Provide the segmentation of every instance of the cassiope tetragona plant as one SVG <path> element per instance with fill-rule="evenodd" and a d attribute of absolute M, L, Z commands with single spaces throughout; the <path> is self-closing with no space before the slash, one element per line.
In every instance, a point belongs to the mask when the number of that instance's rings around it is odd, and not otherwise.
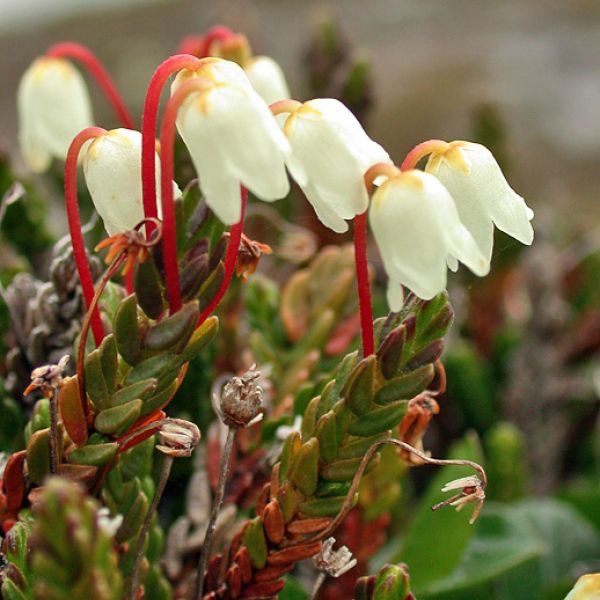
<path fill-rule="evenodd" d="M 358 564 L 364 570 L 368 557 L 353 559 L 348 549 L 334 549 L 334 537 L 350 512 L 367 521 L 359 484 L 375 472 L 383 454 L 403 470 L 425 464 L 457 464 L 475 471 L 450 481 L 442 490 L 454 494 L 434 507 L 476 505 L 470 519 L 476 520 L 485 498 L 487 476 L 477 462 L 433 459 L 424 447 L 424 432 L 441 407 L 436 400 L 446 387 L 441 355 L 453 314 L 446 292 L 447 272 L 462 263 L 479 277 L 489 273 L 494 225 L 527 245 L 533 241 L 532 211 L 509 186 L 490 151 L 479 144 L 433 140 L 417 145 L 399 167 L 342 102 L 333 98 L 293 100 L 280 67 L 268 57 L 253 57 L 246 37 L 219 26 L 204 35 L 185 38 L 178 53 L 163 60 L 150 79 L 141 119 L 133 119 L 105 69 L 89 50 L 72 42 L 55 45 L 24 74 L 18 94 L 21 151 L 33 171 L 45 171 L 53 158 L 65 161 L 64 185 L 70 237 L 86 310 L 71 355 L 35 370 L 26 393 L 38 393 L 21 449 L 7 458 L 0 483 L 0 519 L 12 567 L 0 572 L 1 593 L 20 600 L 67 589 L 78 599 L 90 588 L 107 600 L 172 597 L 198 598 L 276 598 L 298 561 L 316 556 L 315 598 L 325 577 L 348 576 Z M 286 266 L 279 275 L 283 290 L 265 280 L 247 290 L 261 256 L 270 254 L 277 271 L 277 245 L 251 239 L 244 222 L 249 203 L 297 198 L 301 191 L 324 227 L 343 234 L 353 222 L 354 245 L 318 249 L 314 258 L 290 276 Z M 194 475 L 194 490 L 205 481 L 209 490 L 185 507 L 201 536 L 170 535 L 170 555 L 182 555 L 180 578 L 166 579 L 160 565 L 164 537 L 157 515 L 175 457 L 189 457 L 201 438 L 202 426 L 209 465 Z M 94 249 L 106 253 L 104 274 L 91 269 L 78 207 L 78 166 L 107 235 Z M 357 580 L 356 598 L 411 598 L 407 565 L 387 565 L 376 575 Z M 373 314 L 367 249 L 368 223 L 388 277 L 387 298 L 391 314 L 378 318 Z M 94 76 L 114 108 L 121 127 L 94 123 L 86 85 L 70 60 L 82 64 Z M 229 484 L 253 516 L 224 531 L 222 514 Z M 208 407 L 208 389 L 214 390 L 216 418 L 208 428 Z M 218 306 L 225 324 L 218 342 L 209 349 L 219 327 Z M 166 416 L 176 395 L 180 419 Z M 159 120 L 161 98 L 172 77 L 170 91 Z M 258 203 L 248 211 L 253 218 L 267 207 Z M 198 178 L 186 180 L 180 159 Z M 94 570 L 94 552 L 104 553 Z M 356 351 L 359 322 L 362 346 Z M 231 287 L 235 271 L 242 281 Z"/>

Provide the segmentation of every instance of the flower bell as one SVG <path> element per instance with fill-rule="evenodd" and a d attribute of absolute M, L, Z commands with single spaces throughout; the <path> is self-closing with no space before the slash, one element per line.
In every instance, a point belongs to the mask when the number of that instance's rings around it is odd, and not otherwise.
<path fill-rule="evenodd" d="M 565 598 L 565 600 L 600 600 L 600 573 L 595 573 L 591 574 L 587 574 L 580 577 L 573 588 Z"/>
<path fill-rule="evenodd" d="M 339 234 L 348 230 L 346 221 L 365 211 L 368 206 L 368 197 L 363 178 L 365 171 L 375 163 L 391 163 L 388 153 L 378 144 L 369 138 L 356 118 L 342 103 L 334 99 L 315 99 L 297 105 L 285 122 L 284 132 L 292 147 L 292 157 L 287 161 L 291 174 L 301 187 L 322 223 Z"/>
<path fill-rule="evenodd" d="M 185 70 L 179 73 L 172 86 L 172 94 L 188 80 L 198 76 L 207 86 L 199 92 L 191 93 L 181 106 L 177 121 L 177 128 L 189 151 L 199 177 L 199 183 L 208 205 L 227 226 L 237 223 L 241 216 L 240 183 L 262 200 L 271 201 L 284 197 L 289 192 L 289 183 L 285 170 L 285 161 L 290 152 L 289 145 L 265 103 L 255 91 L 241 68 L 235 63 L 215 58 L 204 59 L 202 67 L 195 71 Z"/>
<path fill-rule="evenodd" d="M 253 56 L 251 47 L 247 38 L 244 34 L 236 34 L 231 32 L 225 39 L 216 39 L 210 46 L 208 50 L 211 56 L 216 56 L 236 63 L 242 67 L 254 89 L 264 101 L 268 105 L 291 96 L 284 73 L 278 63 L 268 56 Z"/>
<path fill-rule="evenodd" d="M 85 180 L 96 209 L 103 221 L 106 230 L 111 236 L 134 228 L 144 217 L 142 198 L 141 167 L 141 153 L 142 135 L 137 131 L 122 128 L 109 131 L 97 137 L 85 147 L 82 153 Z M 156 172 L 157 190 L 160 191 L 160 171 L 158 156 Z M 174 196 L 179 196 L 181 192 L 174 182 Z M 160 201 L 158 205 L 160 215 Z"/>
<path fill-rule="evenodd" d="M 534 234 L 530 221 L 533 217 L 533 212 L 526 204 L 523 198 L 513 191 L 506 180 L 498 164 L 489 150 L 480 144 L 461 141 L 455 141 L 448 144 L 443 143 L 431 153 L 425 171 L 434 175 L 448 190 L 455 201 L 460 219 L 473 237 L 487 260 L 491 259 L 493 243 L 493 225 L 527 246 L 532 243 Z"/>
<path fill-rule="evenodd" d="M 244 70 L 250 82 L 255 90 L 264 101 L 268 105 L 291 96 L 289 88 L 283 71 L 277 62 L 268 56 L 253 56 L 244 66 Z"/>
<path fill-rule="evenodd" d="M 472 236 L 461 222 L 454 202 L 446 188 L 433 176 L 417 170 L 410 170 L 393 177 L 384 182 L 373 195 L 369 215 L 370 223 L 389 279 L 387 296 L 391 311 L 398 311 L 403 303 L 402 285 L 406 286 L 422 299 L 428 300 L 445 289 L 447 278 L 446 264 L 448 255 L 454 257 L 467 266 L 478 276 L 487 275 L 490 266 Z"/>
<path fill-rule="evenodd" d="M 35 60 L 22 77 L 18 88 L 17 101 L 19 124 L 19 141 L 25 164 L 34 172 L 41 173 L 49 167 L 52 158 L 65 159 L 70 143 L 77 133 L 93 124 L 91 104 L 87 88 L 83 78 L 77 69 L 67 60 L 59 58 L 42 57 Z"/>

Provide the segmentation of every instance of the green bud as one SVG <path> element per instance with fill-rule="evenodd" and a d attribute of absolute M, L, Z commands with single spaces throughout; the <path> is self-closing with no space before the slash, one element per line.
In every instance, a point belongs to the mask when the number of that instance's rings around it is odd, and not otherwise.
<path fill-rule="evenodd" d="M 379 365 L 383 376 L 387 379 L 392 378 L 398 371 L 400 367 L 404 346 L 406 339 L 406 326 L 400 325 L 389 333 L 383 341 L 377 352 L 377 356 L 379 360 Z"/>
<path fill-rule="evenodd" d="M 146 359 L 138 364 L 130 371 L 125 380 L 125 385 L 130 385 L 152 378 L 158 379 L 167 372 L 172 370 L 177 358 L 175 354 L 167 352 Z"/>
<path fill-rule="evenodd" d="M 301 446 L 290 472 L 289 478 L 299 489 L 305 496 L 310 496 L 314 494 L 317 486 L 319 472 L 319 443 L 317 439 L 313 437 Z"/>
<path fill-rule="evenodd" d="M 435 369 L 431 362 L 404 375 L 386 381 L 377 391 L 375 395 L 374 402 L 380 405 L 386 405 L 399 400 L 409 400 L 426 389 L 433 379 L 435 374 Z"/>
<path fill-rule="evenodd" d="M 373 444 L 391 437 L 391 430 L 386 430 L 382 432 L 368 437 L 351 437 L 339 448 L 338 455 L 339 460 L 340 459 L 361 458 Z"/>
<path fill-rule="evenodd" d="M 162 280 L 151 252 L 143 263 L 137 263 L 133 275 L 133 286 L 136 292 L 140 306 L 147 316 L 152 319 L 157 319 L 162 313 L 164 309 L 164 301 L 162 289 Z"/>
<path fill-rule="evenodd" d="M 348 430 L 351 435 L 360 436 L 371 436 L 375 434 L 383 432 L 398 425 L 406 412 L 407 406 L 407 401 L 399 401 L 374 410 L 370 411 L 367 418 L 357 420 L 350 424 Z"/>
<path fill-rule="evenodd" d="M 41 485 L 44 479 L 50 472 L 50 436 L 49 429 L 43 429 L 37 431 L 32 434 L 27 444 L 26 453 L 26 457 L 27 469 L 29 478 L 34 484 Z"/>
<path fill-rule="evenodd" d="M 163 408 L 173 396 L 177 390 L 178 386 L 178 380 L 173 380 L 167 387 L 158 393 L 148 398 L 143 402 L 140 416 L 146 416 L 159 409 Z"/>
<path fill-rule="evenodd" d="M 199 316 L 199 306 L 197 301 L 182 305 L 181 309 L 174 314 L 163 319 L 159 322 L 148 329 L 142 340 L 142 348 L 153 351 L 161 351 L 170 350 L 174 352 L 179 352 L 185 347 L 193 332 Z"/>
<path fill-rule="evenodd" d="M 125 432 L 140 416 L 143 400 L 136 399 L 112 408 L 107 409 L 98 413 L 95 419 L 94 424 L 95 429 L 101 433 L 106 434 L 119 435 Z"/>
<path fill-rule="evenodd" d="M 301 446 L 301 441 L 300 434 L 294 431 L 288 435 L 284 442 L 280 459 L 280 471 L 279 475 L 281 484 L 285 480 L 288 472 L 294 461 Z"/>
<path fill-rule="evenodd" d="M 338 460 L 325 465 L 321 469 L 320 474 L 323 479 L 329 481 L 343 482 L 351 480 L 357 471 L 362 461 L 362 457 L 355 458 Z M 375 467 L 379 462 L 379 455 L 376 453 L 370 461 L 367 467 L 366 472 Z"/>
<path fill-rule="evenodd" d="M 317 423 L 315 429 L 315 436 L 319 442 L 320 454 L 321 458 L 325 463 L 329 463 L 335 459 L 338 451 L 336 425 L 336 418 L 334 413 L 331 411 L 321 417 Z"/>
<path fill-rule="evenodd" d="M 117 345 L 119 352 L 126 362 L 133 366 L 141 359 L 141 336 L 140 325 L 138 319 L 137 296 L 133 294 L 123 300 L 119 305 L 116 312 L 114 322 L 114 328 Z"/>
<path fill-rule="evenodd" d="M 180 278 L 180 284 L 182 299 L 188 301 L 196 296 L 200 290 L 209 273 L 209 259 L 208 254 L 201 254 L 190 261 L 181 269 Z"/>
<path fill-rule="evenodd" d="M 340 511 L 346 499 L 346 495 L 342 496 L 321 498 L 304 501 L 299 506 L 299 510 L 302 517 L 335 517 Z M 353 500 L 352 506 L 355 506 L 358 499 L 358 494 L 356 494 Z"/>
<path fill-rule="evenodd" d="M 429 363 L 434 363 L 442 354 L 444 347 L 444 339 L 439 339 L 432 342 L 419 351 L 410 358 L 406 365 L 406 369 L 411 370 L 417 369 L 417 368 Z"/>
<path fill-rule="evenodd" d="M 345 399 L 348 406 L 353 413 L 360 417 L 364 416 L 371 412 L 373 404 L 373 400 L 377 363 L 377 359 L 374 354 L 363 359 L 355 368 L 350 375 L 342 391 L 342 395 Z"/>
<path fill-rule="evenodd" d="M 114 443 L 104 443 L 84 446 L 74 449 L 68 453 L 66 458 L 68 463 L 73 464 L 96 466 L 102 466 L 114 458 L 118 449 L 118 445 L 115 441 Z"/>
<path fill-rule="evenodd" d="M 262 569 L 266 564 L 268 552 L 266 538 L 261 518 L 257 517 L 248 522 L 244 530 L 243 537 L 243 544 L 248 549 L 250 561 L 252 565 L 255 569 Z"/>
<path fill-rule="evenodd" d="M 110 406 L 110 398 L 104 376 L 102 366 L 101 353 L 100 349 L 97 349 L 86 356 L 84 364 L 85 368 L 85 384 L 86 392 L 94 405 L 95 408 L 101 410 Z"/>
<path fill-rule="evenodd" d="M 301 431 L 302 440 L 308 440 L 313 436 L 316 424 L 317 414 L 321 398 L 317 396 L 310 401 L 306 409 L 302 418 Z"/>
<path fill-rule="evenodd" d="M 195 329 L 183 351 L 180 354 L 179 359 L 181 363 L 189 362 L 199 354 L 212 340 L 218 331 L 219 325 L 218 317 L 214 316 L 211 316 L 202 323 L 199 327 Z"/>
<path fill-rule="evenodd" d="M 154 378 L 150 378 L 122 388 L 114 395 L 113 402 L 115 406 L 121 405 L 136 399 L 145 399 L 152 395 L 156 388 L 157 380 Z"/>
<path fill-rule="evenodd" d="M 387 564 L 379 572 L 376 578 L 373 600 L 404 600 L 410 592 L 410 580 L 405 565 L 391 565 Z"/>
<path fill-rule="evenodd" d="M 126 505 L 123 506 L 123 513 L 124 518 L 122 523 L 117 532 L 116 539 L 119 543 L 125 542 L 138 534 L 141 528 L 148 509 L 148 500 L 144 494 L 134 487 L 137 493 L 131 494 L 134 496 L 133 501 L 125 508 Z"/>
<path fill-rule="evenodd" d="M 116 340 L 114 334 L 111 333 L 105 336 L 99 348 L 100 352 L 103 377 L 107 388 L 109 396 L 115 392 L 117 385 L 118 363 L 118 354 Z"/>
<path fill-rule="evenodd" d="M 287 523 L 291 521 L 297 513 L 299 505 L 305 500 L 304 496 L 287 480 L 280 488 L 277 498 L 284 517 L 284 522 Z"/>

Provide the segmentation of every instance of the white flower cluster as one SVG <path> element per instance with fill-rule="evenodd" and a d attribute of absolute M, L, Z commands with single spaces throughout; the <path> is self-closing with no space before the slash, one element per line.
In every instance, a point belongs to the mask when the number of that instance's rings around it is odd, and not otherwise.
<path fill-rule="evenodd" d="M 403 302 L 403 286 L 427 300 L 446 288 L 447 267 L 455 269 L 460 261 L 480 277 L 490 270 L 494 225 L 526 245 L 533 241 L 532 212 L 508 184 L 492 154 L 482 145 L 468 142 L 440 142 L 431 149 L 425 170 L 383 170 L 369 204 L 370 189 L 365 186 L 365 173 L 375 165 L 393 164 L 386 150 L 369 138 L 353 114 L 335 99 L 314 99 L 303 103 L 280 98 L 288 89 L 280 68 L 266 57 L 247 62 L 246 69 L 221 58 L 211 57 L 200 60 L 198 69 L 180 71 L 172 85 L 171 94 L 194 77 L 205 83 L 187 96 L 178 114 L 177 128 L 191 155 L 206 202 L 227 226 L 241 220 L 240 186 L 246 187 L 255 197 L 268 202 L 287 196 L 289 184 L 286 168 L 303 191 L 323 224 L 338 233 L 348 230 L 348 221 L 369 209 L 369 220 L 389 279 L 388 300 L 392 310 L 398 310 Z M 63 158 L 73 135 L 92 121 L 89 97 L 77 72 L 66 60 L 46 58 L 38 60 L 24 75 L 18 94 L 23 156 L 34 171 L 46 169 L 51 157 Z M 83 155 L 84 174 L 92 197 L 110 235 L 132 227 L 143 218 L 141 194 L 141 134 L 121 129 L 108 132 L 86 146 Z"/>

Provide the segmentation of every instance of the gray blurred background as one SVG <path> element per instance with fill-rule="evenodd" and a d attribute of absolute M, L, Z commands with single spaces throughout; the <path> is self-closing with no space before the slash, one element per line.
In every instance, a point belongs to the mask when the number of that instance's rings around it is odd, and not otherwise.
<path fill-rule="evenodd" d="M 504 125 L 511 169 L 511 182 L 542 215 L 548 205 L 568 216 L 569 230 L 587 227 L 596 222 L 600 169 L 600 1 L 591 0 L 342 0 L 325 2 L 321 0 L 233 0 L 218 2 L 193 0 L 0 0 L 0 145 L 15 152 L 16 129 L 15 92 L 18 80 L 25 67 L 51 44 L 61 40 L 76 40 L 89 46 L 108 65 L 131 108 L 140 116 L 145 90 L 154 67 L 175 50 L 181 37 L 219 23 L 247 33 L 256 52 L 272 55 L 284 66 L 294 95 L 301 99 L 307 97 L 301 61 L 308 40 L 318 18 L 326 12 L 335 18 L 358 52 L 365 52 L 372 59 L 376 105 L 368 124 L 371 135 L 386 147 L 397 163 L 413 145 L 427 138 L 462 139 L 472 136 L 474 115 L 482 104 L 491 103 Z M 117 125 L 101 94 L 96 94 L 95 107 L 99 124 L 110 128 Z"/>

